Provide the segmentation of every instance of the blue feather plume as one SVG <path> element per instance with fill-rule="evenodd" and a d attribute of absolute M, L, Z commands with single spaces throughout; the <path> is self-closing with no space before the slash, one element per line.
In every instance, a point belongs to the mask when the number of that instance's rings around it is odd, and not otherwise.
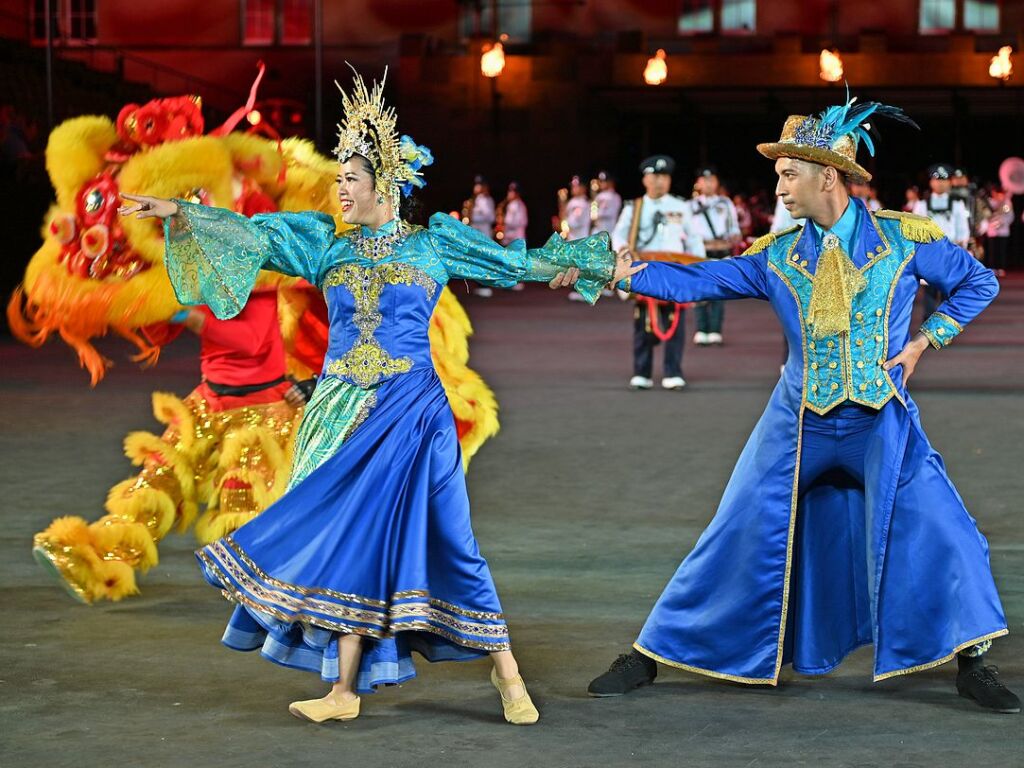
<path fill-rule="evenodd" d="M 850 98 L 848 85 L 846 104 L 826 108 L 818 117 L 818 134 L 829 137 L 833 143 L 845 135 L 852 135 L 856 143 L 863 141 L 870 154 L 874 156 L 874 143 L 870 135 L 871 127 L 867 122 L 868 118 L 874 116 L 885 117 L 911 126 L 915 128 L 920 128 L 901 108 L 871 101 L 858 103 L 856 97 Z"/>

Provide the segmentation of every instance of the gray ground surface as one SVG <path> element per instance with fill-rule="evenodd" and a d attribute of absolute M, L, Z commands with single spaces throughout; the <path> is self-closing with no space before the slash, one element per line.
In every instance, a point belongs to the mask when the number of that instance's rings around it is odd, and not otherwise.
<path fill-rule="evenodd" d="M 139 373 L 116 343 L 104 347 L 119 364 L 96 390 L 89 389 L 69 350 L 55 342 L 39 351 L 0 342 L 1 485 L 6 497 L 0 541 L 0 766 L 304 766 L 308 765 L 587 766 L 1021 766 L 1024 762 L 1022 717 L 988 715 L 954 694 L 952 665 L 874 685 L 870 680 L 870 649 L 861 649 L 833 674 L 812 680 L 785 672 L 779 689 L 746 688 L 663 669 L 656 685 L 621 699 L 593 700 L 585 696 L 586 683 L 629 645 L 658 593 L 712 515 L 731 468 L 778 375 L 782 339 L 767 305 L 734 302 L 727 310 L 724 349 L 687 348 L 684 363 L 690 386 L 684 393 L 629 392 L 630 308 L 612 300 L 588 309 L 534 287 L 524 294 L 500 294 L 490 301 L 464 300 L 476 325 L 472 362 L 496 390 L 502 406 L 503 431 L 476 458 L 469 474 L 476 532 L 496 578 L 522 667 L 544 719 L 533 729 L 505 726 L 483 662 L 431 666 L 420 662 L 418 680 L 364 699 L 364 714 L 353 723 L 315 726 L 288 716 L 287 702 L 320 694 L 319 680 L 219 646 L 229 606 L 199 578 L 189 536 L 172 535 L 160 545 L 161 565 L 141 580 L 143 595 L 114 605 L 75 606 L 37 568 L 30 557 L 30 537 L 58 514 L 98 517 L 107 487 L 130 474 L 119 445 L 126 431 L 156 428 L 147 407 L 154 388 L 186 393 L 197 379 L 189 343 L 168 351 L 157 369 Z M 992 309 L 948 351 L 927 353 L 913 387 L 927 429 L 992 547 L 992 562 L 1012 631 L 990 654 L 1008 683 L 1024 693 L 1024 523 L 1021 518 L 1021 428 L 1024 421 L 1024 285 L 1009 281 Z"/>

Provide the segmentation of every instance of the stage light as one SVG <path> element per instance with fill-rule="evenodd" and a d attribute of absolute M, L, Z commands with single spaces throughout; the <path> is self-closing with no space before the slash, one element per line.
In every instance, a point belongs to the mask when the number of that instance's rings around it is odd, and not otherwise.
<path fill-rule="evenodd" d="M 262 121 L 262 117 L 261 113 L 257 110 L 253 110 L 247 114 L 246 118 L 250 124 L 254 126 L 259 125 Z"/>
<path fill-rule="evenodd" d="M 654 57 L 649 58 L 643 74 L 645 82 L 650 85 L 661 85 L 667 78 L 667 71 L 666 54 L 663 49 L 658 49 Z"/>
<path fill-rule="evenodd" d="M 481 59 L 481 71 L 484 76 L 492 78 L 496 78 L 502 73 L 505 66 L 505 59 L 502 42 L 496 42 L 493 46 L 483 52 Z"/>
<path fill-rule="evenodd" d="M 819 77 L 826 82 L 838 82 L 843 79 L 844 72 L 843 63 L 838 50 L 830 51 L 827 49 L 822 49 L 819 60 Z"/>
<path fill-rule="evenodd" d="M 999 49 L 998 54 L 991 59 L 989 67 L 989 75 L 993 78 L 1006 82 L 1012 75 L 1013 71 L 1012 63 L 1010 57 L 1012 50 L 1012 46 L 1004 46 Z"/>

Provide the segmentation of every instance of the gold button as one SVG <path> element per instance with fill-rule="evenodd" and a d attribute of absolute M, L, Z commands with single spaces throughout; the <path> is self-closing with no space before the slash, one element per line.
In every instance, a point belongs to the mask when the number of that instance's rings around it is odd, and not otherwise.
<path fill-rule="evenodd" d="M 885 361 L 885 359 L 883 358 L 879 358 L 877 362 L 878 362 L 878 365 L 883 365 Z"/>
<path fill-rule="evenodd" d="M 882 253 L 884 250 L 884 246 L 882 245 L 878 245 L 875 249 L 877 253 Z"/>
<path fill-rule="evenodd" d="M 814 392 L 817 392 L 818 388 L 818 386 L 819 385 L 815 384 L 811 386 L 811 390 Z"/>
<path fill-rule="evenodd" d="M 864 362 L 862 361 L 858 361 L 857 364 L 856 363 L 858 369 L 862 369 L 864 366 Z"/>
<path fill-rule="evenodd" d="M 877 379 L 875 383 L 877 385 L 875 386 L 881 387 L 883 384 L 884 383 L 882 379 Z"/>
<path fill-rule="evenodd" d="M 804 268 L 806 268 L 808 265 L 808 261 L 804 260 L 805 261 L 800 262 L 800 266 Z"/>
<path fill-rule="evenodd" d="M 875 337 L 875 341 L 881 343 L 883 340 L 883 336 L 879 335 L 876 335 Z"/>
<path fill-rule="evenodd" d="M 944 335 L 945 331 L 945 329 L 943 328 L 939 328 L 936 330 L 936 334 L 942 336 L 940 335 Z"/>
<path fill-rule="evenodd" d="M 863 346 L 863 339 L 858 338 L 857 340 L 856 338 L 855 344 L 858 346 Z"/>
<path fill-rule="evenodd" d="M 812 362 L 810 367 L 814 370 L 818 370 L 818 366 L 817 362 Z"/>
<path fill-rule="evenodd" d="M 863 313 L 859 312 L 855 313 L 855 317 L 858 321 L 863 320 Z"/>
<path fill-rule="evenodd" d="M 799 261 L 799 255 L 795 253 L 791 257 L 794 262 Z"/>
<path fill-rule="evenodd" d="M 838 384 L 834 382 L 831 385 L 831 389 L 833 390 L 837 390 L 838 388 Z"/>
<path fill-rule="evenodd" d="M 881 317 L 883 314 L 883 310 L 879 308 L 880 309 L 876 309 L 875 313 L 877 317 Z"/>
<path fill-rule="evenodd" d="M 809 345 L 808 345 L 811 350 L 815 350 L 816 348 L 815 342 L 811 341 L 813 342 L 809 342 Z"/>
<path fill-rule="evenodd" d="M 865 383 L 861 383 L 859 387 L 860 391 L 866 391 L 867 387 L 867 384 Z"/>
<path fill-rule="evenodd" d="M 832 348 L 835 346 L 833 341 L 829 340 L 828 342 L 827 340 L 827 347 L 831 349 Z"/>
<path fill-rule="evenodd" d="M 829 363 L 829 367 L 830 369 L 834 369 L 837 367 L 837 363 L 834 361 L 833 361 Z"/>

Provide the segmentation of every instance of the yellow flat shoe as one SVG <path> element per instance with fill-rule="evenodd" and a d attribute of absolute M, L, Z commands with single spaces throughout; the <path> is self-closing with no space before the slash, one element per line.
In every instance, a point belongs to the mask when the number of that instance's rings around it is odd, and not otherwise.
<path fill-rule="evenodd" d="M 358 697 L 349 701 L 337 701 L 325 698 L 292 702 L 289 706 L 289 712 L 298 718 L 318 723 L 333 720 L 346 721 L 355 719 L 359 716 L 361 699 Z"/>
<path fill-rule="evenodd" d="M 500 693 L 505 718 L 507 722 L 517 725 L 530 725 L 536 723 L 539 719 L 539 713 L 526 690 L 525 684 L 520 675 L 507 680 L 498 678 L 496 670 L 492 668 L 491 673 L 491 681 Z M 521 686 L 524 692 L 519 698 L 511 700 L 507 697 L 507 689 L 516 685 Z"/>

